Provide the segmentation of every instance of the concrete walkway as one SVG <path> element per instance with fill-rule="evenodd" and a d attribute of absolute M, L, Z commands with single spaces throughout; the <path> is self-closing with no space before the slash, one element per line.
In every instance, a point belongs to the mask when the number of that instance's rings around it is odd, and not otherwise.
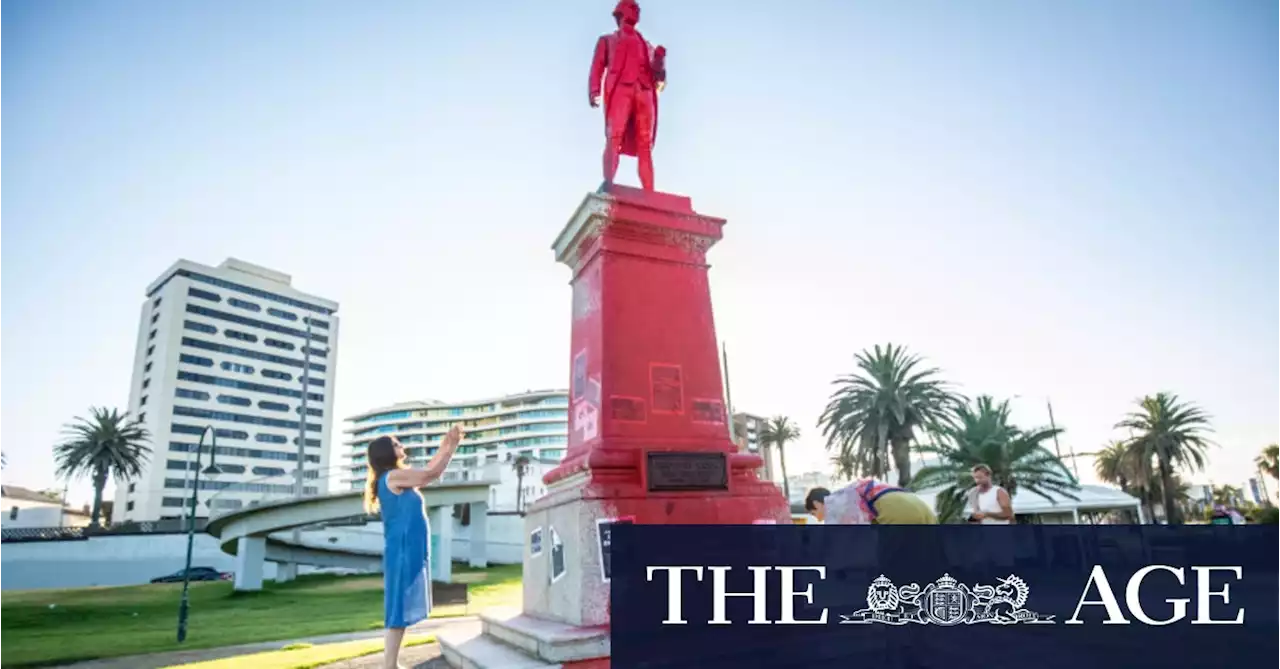
<path fill-rule="evenodd" d="M 440 654 L 440 648 L 437 643 L 402 649 L 399 659 L 400 666 L 406 669 L 448 669 L 448 665 Z M 356 658 L 322 666 L 318 669 L 383 669 L 382 653 L 374 655 Z"/>
<path fill-rule="evenodd" d="M 316 645 L 382 638 L 383 630 L 366 631 L 232 646 L 185 651 L 176 651 L 81 662 L 59 666 L 63 669 L 159 669 L 189 663 L 221 659 L 276 650 L 292 644 L 305 643 Z M 408 635 L 420 635 L 434 632 L 444 627 L 461 623 L 475 623 L 479 619 L 473 615 L 446 618 L 430 619 L 410 628 Z M 409 651 L 419 651 L 417 647 L 405 649 L 405 660 L 415 660 L 422 652 L 415 652 L 411 658 Z M 434 649 L 436 644 L 424 647 Z M 422 662 L 433 656 L 424 656 Z M 414 666 L 405 661 L 405 666 Z"/>

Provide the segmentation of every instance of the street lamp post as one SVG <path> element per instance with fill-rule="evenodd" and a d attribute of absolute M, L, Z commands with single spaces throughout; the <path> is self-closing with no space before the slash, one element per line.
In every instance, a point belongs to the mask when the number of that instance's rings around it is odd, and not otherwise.
<path fill-rule="evenodd" d="M 216 458 L 216 432 L 211 425 L 206 425 L 201 434 L 197 448 L 194 480 L 190 500 L 190 508 L 188 528 L 188 539 L 183 577 L 183 587 L 178 618 L 177 641 L 180 643 L 185 642 L 189 609 L 189 587 L 197 509 L 203 445 L 206 435 L 212 435 L 210 454 L 210 463 L 204 473 L 211 477 L 221 473 L 215 464 Z"/>

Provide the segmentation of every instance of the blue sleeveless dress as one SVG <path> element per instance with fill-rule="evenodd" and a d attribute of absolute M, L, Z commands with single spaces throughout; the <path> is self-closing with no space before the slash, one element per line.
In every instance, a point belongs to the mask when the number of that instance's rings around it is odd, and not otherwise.
<path fill-rule="evenodd" d="M 383 564 L 384 578 L 385 624 L 386 628 L 403 628 L 411 626 L 427 618 L 430 610 L 430 581 L 428 557 L 429 527 L 422 496 L 416 489 L 407 489 L 398 494 L 393 493 L 386 485 L 386 473 L 378 480 L 378 499 L 381 511 L 385 543 Z"/>

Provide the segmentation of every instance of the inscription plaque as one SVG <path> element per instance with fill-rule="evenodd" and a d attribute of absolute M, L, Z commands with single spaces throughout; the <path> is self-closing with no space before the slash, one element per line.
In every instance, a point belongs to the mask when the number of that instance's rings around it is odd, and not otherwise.
<path fill-rule="evenodd" d="M 725 453 L 664 452 L 648 452 L 647 457 L 648 492 L 715 490 L 728 490 L 728 478 L 727 461 Z"/>

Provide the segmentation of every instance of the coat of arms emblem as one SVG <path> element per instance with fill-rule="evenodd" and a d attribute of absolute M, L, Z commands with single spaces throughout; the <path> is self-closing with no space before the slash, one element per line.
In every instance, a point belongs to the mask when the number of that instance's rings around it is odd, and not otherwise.
<path fill-rule="evenodd" d="M 1053 624 L 1052 616 L 1047 616 L 1024 609 L 1030 589 L 1022 579 L 1013 575 L 1000 579 L 997 585 L 976 585 L 972 587 L 961 583 L 947 573 L 922 588 L 915 582 L 898 588 L 884 574 L 874 580 L 867 590 L 867 608 L 842 616 L 841 624 L 886 624 L 890 625 L 931 624 L 946 626 L 965 624 Z"/>

